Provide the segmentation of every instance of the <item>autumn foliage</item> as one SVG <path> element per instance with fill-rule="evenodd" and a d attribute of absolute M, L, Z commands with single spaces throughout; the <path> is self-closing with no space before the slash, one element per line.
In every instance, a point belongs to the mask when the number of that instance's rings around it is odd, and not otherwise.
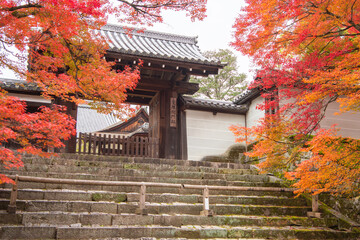
<path fill-rule="evenodd" d="M 322 130 L 319 125 L 329 104 L 336 101 L 340 103 L 339 112 L 358 111 L 360 102 L 359 65 L 360 53 L 359 49 L 360 33 L 360 2 L 355 0 L 317 0 L 313 1 L 299 0 L 278 1 L 274 0 L 247 0 L 247 5 L 236 21 L 234 27 L 236 31 L 233 46 L 245 54 L 252 56 L 259 68 L 256 79 L 252 86 L 261 89 L 266 100 L 259 108 L 269 113 L 261 122 L 259 126 L 252 129 L 243 129 L 239 127 L 233 127 L 233 131 L 243 140 L 245 135 L 254 134 L 245 138 L 258 141 L 249 156 L 266 157 L 266 161 L 259 165 L 264 170 L 282 172 L 300 188 L 299 192 L 308 191 L 320 192 L 334 190 L 340 193 L 359 194 L 360 172 L 358 156 L 360 144 L 358 140 L 337 136 L 335 130 Z"/>
<path fill-rule="evenodd" d="M 75 121 L 64 112 L 64 108 L 61 106 L 53 105 L 52 108 L 42 107 L 38 113 L 26 113 L 26 107 L 24 102 L 18 100 L 17 98 L 6 96 L 6 91 L 1 91 L 0 96 L 0 161 L 3 165 L 5 169 L 18 168 L 22 166 L 22 163 L 20 154 L 24 152 L 44 156 L 50 156 L 46 151 L 51 149 L 64 147 L 64 143 L 60 140 L 68 140 L 75 131 Z M 11 144 L 17 144 L 17 152 L 4 147 Z M 0 176 L 0 182 L 13 182 L 2 174 L 1 173 Z"/>
<path fill-rule="evenodd" d="M 120 0 L 116 1 L 104 0 L 36 0 L 32 1 L 14 0 L 2 0 L 0 4 L 0 67 L 7 67 L 16 72 L 20 78 L 35 83 L 42 89 L 44 97 L 49 98 L 55 97 L 78 104 L 83 103 L 84 99 L 91 100 L 91 106 L 101 112 L 106 113 L 115 111 L 120 116 L 132 110 L 129 106 L 125 105 L 126 91 L 134 89 L 139 79 L 139 70 L 141 64 L 118 70 L 114 68 L 115 62 L 107 62 L 104 56 L 108 48 L 107 41 L 100 34 L 100 28 L 106 24 L 109 15 L 116 15 L 120 24 L 141 24 L 150 25 L 155 22 L 162 22 L 161 11 L 167 9 L 178 11 L 187 11 L 189 16 L 193 19 L 204 19 L 206 0 L 154 0 L 132 1 Z M 19 157 L 16 153 L 4 147 L 7 142 L 11 141 L 15 142 L 21 146 L 22 151 L 39 154 L 41 149 L 62 146 L 61 140 L 67 139 L 74 131 L 74 122 L 66 117 L 61 107 L 43 108 L 38 113 L 26 114 L 24 103 L 9 97 L 2 91 L 0 107 L 3 115 L 0 116 L 1 137 L 0 141 L 1 161 L 8 167 L 15 167 L 21 165 Z"/>

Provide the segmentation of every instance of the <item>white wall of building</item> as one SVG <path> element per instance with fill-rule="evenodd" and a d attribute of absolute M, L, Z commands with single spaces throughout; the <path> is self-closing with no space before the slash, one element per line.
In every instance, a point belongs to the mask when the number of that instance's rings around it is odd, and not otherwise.
<path fill-rule="evenodd" d="M 246 115 L 246 121 L 247 127 L 251 127 L 257 125 L 258 125 L 259 118 L 260 119 L 265 117 L 265 112 L 261 110 L 257 109 L 256 110 L 257 105 L 261 104 L 264 102 L 264 98 L 260 96 L 251 101 L 251 105 L 250 103 L 249 109 Z"/>
<path fill-rule="evenodd" d="M 335 102 L 329 104 L 324 118 L 320 123 L 321 128 L 329 128 L 334 124 L 336 124 L 336 127 L 341 129 L 338 133 L 338 135 L 345 137 L 357 138 L 358 140 L 360 137 L 360 112 L 347 112 L 339 114 L 335 114 L 335 113 L 339 113 L 339 103 Z"/>
<path fill-rule="evenodd" d="M 360 112 L 347 112 L 339 114 L 339 103 L 333 101 L 327 108 L 325 116 L 323 120 L 321 121 L 320 126 L 322 128 L 329 129 L 334 123 L 338 129 L 339 127 L 338 135 L 345 137 L 357 138 L 358 140 L 360 137 Z M 258 97 L 252 101 L 248 112 L 246 116 L 247 126 L 250 127 L 256 125 L 259 119 L 265 117 L 265 112 L 260 110 L 256 109 L 256 106 L 264 101 L 263 97 Z M 281 100 L 280 106 L 292 100 Z"/>
<path fill-rule="evenodd" d="M 188 155 L 188 160 L 201 160 L 203 157 L 211 155 L 219 155 L 224 153 L 231 145 L 235 144 L 235 138 L 233 134 L 229 129 L 229 126 L 239 124 L 244 126 L 245 122 L 245 115 L 235 114 L 218 113 L 215 115 L 211 112 L 191 110 L 186 110 L 187 139 Z"/>

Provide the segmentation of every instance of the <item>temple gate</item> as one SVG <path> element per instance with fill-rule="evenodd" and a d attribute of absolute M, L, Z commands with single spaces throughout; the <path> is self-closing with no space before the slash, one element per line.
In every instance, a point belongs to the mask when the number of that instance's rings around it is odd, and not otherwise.
<path fill-rule="evenodd" d="M 207 76 L 210 74 L 217 74 L 219 69 L 224 66 L 219 63 L 215 63 L 208 60 L 201 54 L 197 45 L 196 37 L 188 37 L 151 31 L 141 31 L 135 30 L 129 35 L 122 27 L 113 25 L 107 25 L 101 31 L 102 35 L 109 39 L 109 44 L 110 48 L 106 55 L 106 60 L 116 62 L 116 68 L 121 70 L 126 66 L 132 66 L 137 64 L 140 58 L 143 62 L 143 66 L 140 71 L 141 77 L 136 89 L 128 93 L 127 103 L 146 105 L 150 106 L 149 123 L 149 136 L 154 137 L 159 139 L 158 157 L 163 158 L 187 159 L 187 155 L 186 128 L 185 113 L 179 100 L 179 96 L 183 94 L 191 95 L 195 93 L 199 88 L 198 84 L 189 82 L 190 75 Z"/>

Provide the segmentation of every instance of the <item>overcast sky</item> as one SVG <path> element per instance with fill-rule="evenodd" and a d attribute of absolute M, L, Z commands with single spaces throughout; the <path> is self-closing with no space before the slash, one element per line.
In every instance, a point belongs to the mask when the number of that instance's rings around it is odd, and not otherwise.
<path fill-rule="evenodd" d="M 252 65 L 248 57 L 244 56 L 230 47 L 230 43 L 233 39 L 232 35 L 234 31 L 232 27 L 236 18 L 239 14 L 241 9 L 245 4 L 243 0 L 208 0 L 207 9 L 207 17 L 202 21 L 191 22 L 190 18 L 186 17 L 186 13 L 182 12 L 164 12 L 164 23 L 155 25 L 149 29 L 158 31 L 189 36 L 198 36 L 198 44 L 201 51 L 214 50 L 224 48 L 228 48 L 234 51 L 238 58 L 239 72 L 248 74 L 248 82 L 252 77 L 251 72 Z"/>
<path fill-rule="evenodd" d="M 208 0 L 207 9 L 207 17 L 202 21 L 192 22 L 189 17 L 186 17 L 186 13 L 180 12 L 167 11 L 163 12 L 164 19 L 164 23 L 158 24 L 148 29 L 164 32 L 189 36 L 198 36 L 198 45 L 201 51 L 214 50 L 224 48 L 230 48 L 229 43 L 234 39 L 232 38 L 233 30 L 232 25 L 234 24 L 235 20 L 244 4 L 244 0 Z M 248 74 L 248 81 L 252 79 L 251 71 L 252 66 L 248 58 L 244 56 L 232 49 L 238 57 L 239 72 Z M 4 71 L 0 77 L 16 78 L 10 71 Z M 117 22 L 111 21 L 112 24 Z"/>

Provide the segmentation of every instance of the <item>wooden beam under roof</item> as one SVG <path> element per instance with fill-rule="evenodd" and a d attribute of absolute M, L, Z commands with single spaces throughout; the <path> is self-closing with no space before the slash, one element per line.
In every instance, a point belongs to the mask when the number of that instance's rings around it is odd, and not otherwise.
<path fill-rule="evenodd" d="M 149 104 L 151 100 L 151 98 L 143 97 L 134 96 L 128 95 L 127 98 L 126 103 L 138 105 L 149 105 Z"/>
<path fill-rule="evenodd" d="M 150 91 L 157 91 L 167 89 L 172 89 L 176 90 L 179 94 L 193 94 L 197 92 L 199 88 L 199 86 L 197 83 L 193 83 L 181 81 L 171 81 L 161 80 L 154 78 L 142 78 L 139 82 L 136 88 L 136 90 Z"/>
<path fill-rule="evenodd" d="M 210 65 L 197 63 L 193 63 L 183 62 L 179 60 L 170 60 L 166 59 L 145 57 L 141 56 L 120 54 L 115 52 L 107 52 L 106 57 L 107 61 L 111 61 L 123 66 L 128 65 L 130 66 L 135 65 L 139 62 L 140 58 L 143 62 L 143 69 L 161 69 L 164 71 L 169 71 L 173 72 L 175 71 L 187 73 L 192 75 L 205 76 L 205 77 L 211 74 L 218 74 L 218 70 L 223 68 L 224 66 L 223 64 L 215 65 Z M 119 58 L 121 60 L 119 63 Z M 136 62 L 134 65 L 134 60 Z"/>
<path fill-rule="evenodd" d="M 152 91 L 144 91 L 136 89 L 135 90 L 129 91 L 127 91 L 127 95 L 146 98 L 150 98 L 151 99 L 154 95 L 155 97 L 156 92 Z"/>

